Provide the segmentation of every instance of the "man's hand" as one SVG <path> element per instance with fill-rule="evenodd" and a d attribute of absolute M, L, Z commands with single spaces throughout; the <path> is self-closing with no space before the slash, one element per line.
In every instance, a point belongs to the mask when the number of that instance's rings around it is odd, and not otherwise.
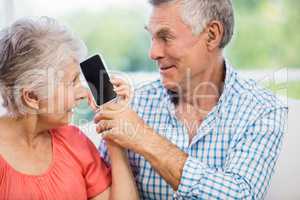
<path fill-rule="evenodd" d="M 105 104 L 101 106 L 96 115 L 94 120 L 97 125 L 95 130 L 102 135 L 104 139 L 115 143 L 125 148 L 131 149 L 135 149 L 141 146 L 143 139 L 143 135 L 146 131 L 150 129 L 138 115 L 131 109 L 130 109 L 125 101 L 118 102 L 120 103 L 110 102 Z"/>
<path fill-rule="evenodd" d="M 172 186 L 174 190 L 177 190 L 181 177 L 183 167 L 188 155 L 180 150 L 178 147 L 165 138 L 154 132 L 154 130 L 147 126 L 141 118 L 132 110 L 127 106 L 121 103 L 107 103 L 101 107 L 95 118 L 95 123 L 97 123 L 97 132 L 101 133 L 105 139 L 109 141 L 131 150 L 145 157 L 145 159 L 149 161 L 152 167 Z"/>

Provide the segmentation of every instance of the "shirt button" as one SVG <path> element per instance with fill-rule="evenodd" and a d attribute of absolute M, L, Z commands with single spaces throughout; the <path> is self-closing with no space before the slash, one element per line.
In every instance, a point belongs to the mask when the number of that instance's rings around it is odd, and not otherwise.
<path fill-rule="evenodd" d="M 178 200 L 177 192 L 176 194 L 175 192 L 173 196 L 174 200 Z"/>

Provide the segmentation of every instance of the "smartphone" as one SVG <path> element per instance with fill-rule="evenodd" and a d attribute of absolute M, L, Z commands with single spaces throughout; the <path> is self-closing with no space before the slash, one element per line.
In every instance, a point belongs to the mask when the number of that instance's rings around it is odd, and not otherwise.
<path fill-rule="evenodd" d="M 110 101 L 115 98 L 116 98 L 116 94 L 113 90 L 113 86 L 111 82 L 108 74 L 103 60 L 100 55 L 95 55 L 80 63 L 80 65 L 81 71 L 85 79 L 97 105 L 100 106 L 105 103 Z"/>

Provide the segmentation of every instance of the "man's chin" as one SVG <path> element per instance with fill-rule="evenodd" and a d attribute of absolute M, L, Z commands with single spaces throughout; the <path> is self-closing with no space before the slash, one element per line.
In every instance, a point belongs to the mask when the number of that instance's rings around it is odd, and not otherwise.
<path fill-rule="evenodd" d="M 168 90 L 175 92 L 177 92 L 179 89 L 179 84 L 174 80 L 169 79 L 162 77 L 161 76 L 161 81 L 165 89 L 166 88 Z"/>

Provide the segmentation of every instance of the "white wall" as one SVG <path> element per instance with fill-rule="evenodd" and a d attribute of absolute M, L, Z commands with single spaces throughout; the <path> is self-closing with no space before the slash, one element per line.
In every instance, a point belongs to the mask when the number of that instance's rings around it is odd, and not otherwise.
<path fill-rule="evenodd" d="M 299 123 L 300 109 L 300 101 L 297 101 L 289 99 L 288 101 L 289 111 L 288 120 L 287 131 L 284 138 L 283 147 L 277 164 L 275 173 L 272 180 L 270 189 L 266 199 L 269 200 L 300 200 L 300 127 Z"/>
<path fill-rule="evenodd" d="M 0 0 L 0 11 L 1 15 L 0 22 L 0 28 L 4 28 L 3 27 L 8 25 L 9 24 L 14 20 L 15 12 L 14 0 Z"/>

